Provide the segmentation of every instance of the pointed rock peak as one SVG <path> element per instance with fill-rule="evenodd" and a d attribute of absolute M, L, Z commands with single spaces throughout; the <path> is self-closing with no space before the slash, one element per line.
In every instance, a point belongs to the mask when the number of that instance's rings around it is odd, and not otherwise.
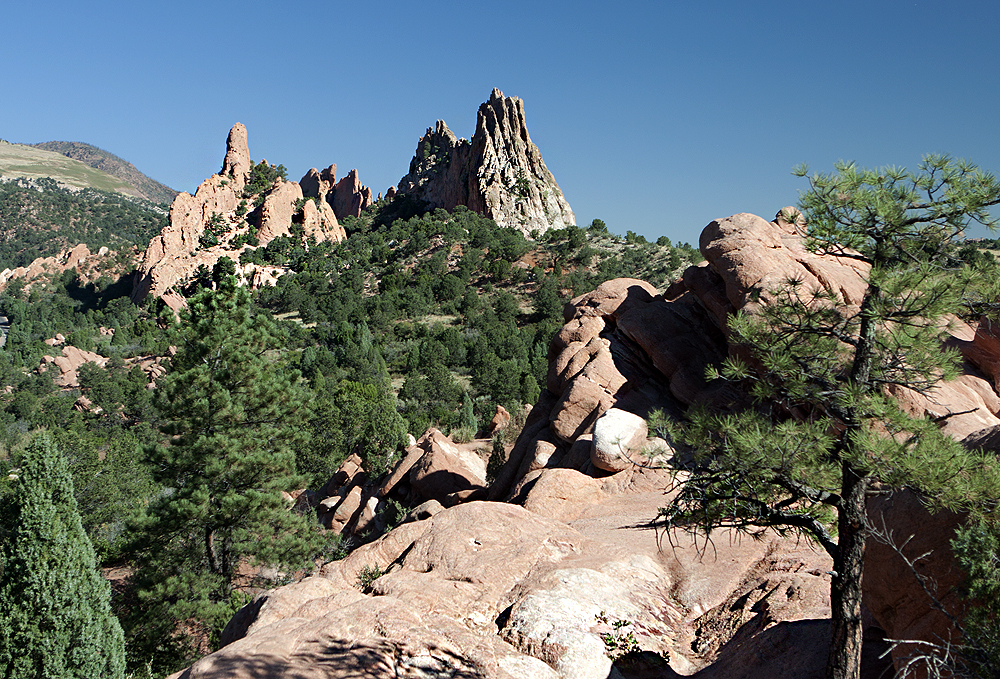
<path fill-rule="evenodd" d="M 494 220 L 501 226 L 516 228 L 527 234 L 575 224 L 575 217 L 556 181 L 545 165 L 539 150 L 531 141 L 526 125 L 523 100 L 516 97 L 506 97 L 495 87 L 489 100 L 479 107 L 476 131 L 471 140 L 458 140 L 441 120 L 421 137 L 407 175 L 400 180 L 399 192 L 449 210 L 460 204 Z"/>
<path fill-rule="evenodd" d="M 252 166 L 248 145 L 247 128 L 241 123 L 236 123 L 231 129 L 227 141 L 227 149 L 221 173 L 223 176 L 244 177 L 248 176 Z"/>
<path fill-rule="evenodd" d="M 360 182 L 357 169 L 353 169 L 334 186 L 332 206 L 337 219 L 342 219 L 347 216 L 359 217 L 362 210 L 373 204 L 373 194 L 371 190 Z"/>
<path fill-rule="evenodd" d="M 443 137 L 451 139 L 457 139 L 456 135 L 449 128 L 444 120 L 438 120 L 436 123 L 433 134 L 439 137 Z M 428 134 L 430 134 L 432 130 L 428 129 Z"/>

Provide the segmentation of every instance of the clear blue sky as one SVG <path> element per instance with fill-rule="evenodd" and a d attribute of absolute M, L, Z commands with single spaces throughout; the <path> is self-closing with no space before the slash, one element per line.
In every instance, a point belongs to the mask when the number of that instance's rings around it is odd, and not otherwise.
<path fill-rule="evenodd" d="M 461 137 L 473 135 L 477 108 L 495 86 L 524 100 L 529 130 L 582 225 L 600 217 L 615 231 L 694 242 L 711 219 L 746 210 L 770 218 L 806 185 L 789 174 L 798 162 L 826 172 L 840 158 L 870 165 L 914 166 L 925 153 L 946 152 L 1000 173 L 1000 139 L 996 123 L 1000 102 L 1000 3 L 963 1 L 769 2 L 538 2 L 233 2 L 56 1 L 47 3 L 7 2 L 2 9 L 0 137 L 16 142 L 84 141 L 113 152 L 175 189 L 192 191 L 221 165 L 227 131 L 236 120 L 248 125 L 251 156 L 286 165 L 293 180 L 310 168 L 337 163 L 340 175 L 357 166 L 362 182 L 381 192 L 405 174 L 419 136 L 440 117 Z"/>

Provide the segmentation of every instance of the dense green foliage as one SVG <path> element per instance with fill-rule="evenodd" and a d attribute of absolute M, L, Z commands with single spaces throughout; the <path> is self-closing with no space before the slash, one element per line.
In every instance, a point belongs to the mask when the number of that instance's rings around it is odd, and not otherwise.
<path fill-rule="evenodd" d="M 74 191 L 60 186 L 53 180 L 39 179 L 34 181 L 18 180 L 0 182 L 0 269 L 26 266 L 39 257 L 55 255 L 82 242 L 94 253 L 103 245 L 112 250 L 135 247 L 145 248 L 151 238 L 161 230 L 166 223 L 165 209 L 148 202 L 113 193 L 88 189 Z"/>
<path fill-rule="evenodd" d="M 135 578 L 142 616 L 129 626 L 140 643 L 158 650 L 178 634 L 180 623 L 214 637 L 248 597 L 239 594 L 266 581 L 264 568 L 277 568 L 286 574 L 310 566 L 312 558 L 321 552 L 321 536 L 316 522 L 289 510 L 280 492 L 302 486 L 303 480 L 295 476 L 295 449 L 303 444 L 304 425 L 308 418 L 308 394 L 299 382 L 298 372 L 285 364 L 287 358 L 269 354 L 280 346 L 270 316 L 254 313 L 247 291 L 230 278 L 222 281 L 217 291 L 205 290 L 192 299 L 176 336 L 177 351 L 170 373 L 156 389 L 165 442 L 148 450 L 150 470 L 161 491 L 152 498 L 137 527 L 135 550 L 138 568 Z"/>
<path fill-rule="evenodd" d="M 958 353 L 943 348 L 947 314 L 957 313 L 973 274 L 956 254 L 957 240 L 970 223 L 996 224 L 987 208 L 1000 202 L 1000 183 L 973 166 L 943 157 L 927 157 L 916 174 L 893 168 L 871 171 L 840 163 L 835 174 L 814 174 L 800 204 L 808 226 L 808 245 L 815 251 L 852 258 L 869 271 L 861 305 L 849 306 L 837 291 L 807 289 L 800 281 L 788 281 L 778 290 L 759 290 L 762 305 L 753 313 L 738 313 L 730 323 L 731 340 L 741 350 L 725 362 L 715 377 L 742 384 L 753 402 L 728 415 L 703 411 L 692 414 L 690 423 L 674 433 L 696 450 L 693 463 L 677 462 L 689 473 L 661 517 L 670 525 L 688 525 L 707 531 L 722 525 L 753 532 L 767 526 L 804 533 L 818 541 L 835 560 L 831 589 L 833 628 L 828 678 L 858 677 L 861 650 L 860 589 L 865 538 L 865 494 L 875 482 L 892 487 L 907 485 L 925 492 L 929 505 L 990 515 L 1000 491 L 1000 473 L 995 457 L 968 450 L 941 433 L 937 421 L 910 419 L 888 393 L 903 387 L 924 394 L 957 372 Z"/>
<path fill-rule="evenodd" d="M 978 518 L 958 530 L 953 545 L 958 561 L 968 575 L 966 597 L 971 604 L 970 610 L 962 624 L 964 636 L 951 670 L 955 677 L 967 676 L 988 679 L 1000 676 L 1000 526 Z"/>
<path fill-rule="evenodd" d="M 465 441 L 493 416 L 497 403 L 519 412 L 523 403 L 535 403 L 546 380 L 548 339 L 561 324 L 564 301 L 620 274 L 644 275 L 663 284 L 696 257 L 692 248 L 613 236 L 603 224 L 549 233 L 535 242 L 464 209 L 427 212 L 405 199 L 377 205 L 358 218 L 343 220 L 351 236 L 340 244 L 307 242 L 300 233 L 243 253 L 243 261 L 286 267 L 276 286 L 251 293 L 230 286 L 233 263 L 224 259 L 179 287 L 189 296 L 190 309 L 177 326 L 173 314 L 155 299 L 140 308 L 129 302 L 130 280 L 106 277 L 86 283 L 73 271 L 25 285 L 17 280 L 0 293 L 0 311 L 12 322 L 7 343 L 0 353 L 0 431 L 0 512 L 11 510 L 13 487 L 5 475 L 20 463 L 24 441 L 42 427 L 65 452 L 83 525 L 103 563 L 138 569 L 114 604 L 125 626 L 131 666 L 164 672 L 215 646 L 221 627 L 236 608 L 261 587 L 303 574 L 314 556 L 331 553 L 309 520 L 288 511 L 279 492 L 321 487 L 349 454 L 359 455 L 368 474 L 379 474 L 397 458 L 408 432 L 418 436 L 431 424 Z M 64 334 L 66 343 L 108 358 L 106 365 L 87 364 L 78 371 L 79 387 L 61 388 L 52 380 L 58 370 L 38 371 L 43 358 L 61 352 L 43 341 Z M 258 165 L 246 197 L 246 215 L 284 168 Z M 379 524 L 393 525 L 407 509 L 386 501 Z M 149 365 L 157 360 L 168 372 L 151 391 Z M 0 542 L 4 542 L 10 521 L 0 520 Z"/>
<path fill-rule="evenodd" d="M 110 587 L 98 570 L 94 551 L 83 528 L 77 509 L 72 480 L 64 458 L 48 435 L 40 434 L 29 444 L 20 461 L 12 507 L 7 509 L 4 518 L 10 521 L 10 532 L 3 544 L 3 557 L 0 562 L 0 676 L 13 679 L 64 678 L 98 679 L 123 677 L 125 662 L 123 631 L 110 609 Z"/>

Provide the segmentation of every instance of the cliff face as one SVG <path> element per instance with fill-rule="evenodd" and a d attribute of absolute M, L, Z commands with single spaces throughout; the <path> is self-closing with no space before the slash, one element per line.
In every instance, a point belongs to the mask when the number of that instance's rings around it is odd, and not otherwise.
<path fill-rule="evenodd" d="M 531 141 L 526 124 L 523 101 L 516 97 L 505 97 L 498 89 L 494 89 L 489 101 L 480 106 L 475 133 L 471 141 L 457 138 L 442 120 L 421 138 L 407 175 L 400 180 L 398 192 L 449 210 L 458 205 L 464 205 L 506 227 L 517 228 L 527 235 L 534 230 L 542 233 L 551 228 L 561 228 L 575 223 L 573 212 L 553 176 L 546 166 L 538 147 Z"/>

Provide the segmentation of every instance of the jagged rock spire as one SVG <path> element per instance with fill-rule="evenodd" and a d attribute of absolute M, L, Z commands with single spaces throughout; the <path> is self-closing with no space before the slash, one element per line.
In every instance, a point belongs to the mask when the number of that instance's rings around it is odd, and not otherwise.
<path fill-rule="evenodd" d="M 441 119 L 421 137 L 408 174 L 400 182 L 398 191 L 428 202 L 433 206 L 451 209 L 461 204 L 497 221 L 502 226 L 517 228 L 527 234 L 534 230 L 541 233 L 551 228 L 561 228 L 575 223 L 573 212 L 553 176 L 544 163 L 541 153 L 528 134 L 522 99 L 515 97 L 505 97 L 499 89 L 494 89 L 489 100 L 479 107 L 476 131 L 471 141 L 457 138 Z"/>

